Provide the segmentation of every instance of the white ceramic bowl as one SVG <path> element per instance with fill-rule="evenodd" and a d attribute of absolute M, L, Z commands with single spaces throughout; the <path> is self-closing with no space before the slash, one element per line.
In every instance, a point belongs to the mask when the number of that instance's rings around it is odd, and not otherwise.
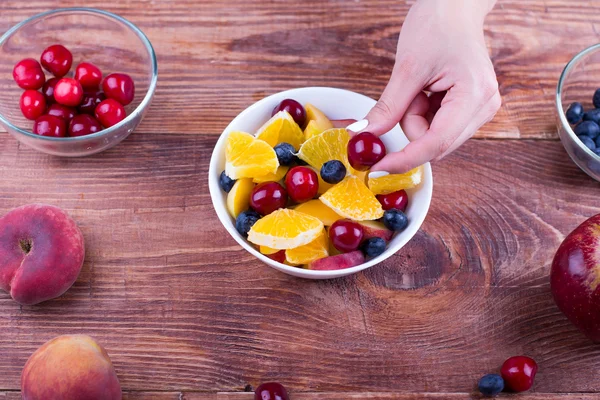
<path fill-rule="evenodd" d="M 278 93 L 257 102 L 238 115 L 223 132 L 215 146 L 211 159 L 209 173 L 209 188 L 214 207 L 221 222 L 233 238 L 245 249 L 264 263 L 282 272 L 298 277 L 313 279 L 328 279 L 351 275 L 380 263 L 397 252 L 416 234 L 423 222 L 430 206 L 433 184 L 431 167 L 429 163 L 424 166 L 423 182 L 417 187 L 407 191 L 409 196 L 409 205 L 406 211 L 409 222 L 407 229 L 394 237 L 383 254 L 361 265 L 347 269 L 330 271 L 314 271 L 285 265 L 277 262 L 261 254 L 235 229 L 235 222 L 226 209 L 226 194 L 219 187 L 219 176 L 225 166 L 225 146 L 227 135 L 232 131 L 242 131 L 254 134 L 271 116 L 271 112 L 280 101 L 287 98 L 295 99 L 302 104 L 311 103 L 321 110 L 331 119 L 362 119 L 377 102 L 372 99 L 360 94 L 345 90 L 325 87 L 307 87 Z M 399 151 L 408 144 L 408 140 L 398 125 L 382 137 L 388 152 Z"/>

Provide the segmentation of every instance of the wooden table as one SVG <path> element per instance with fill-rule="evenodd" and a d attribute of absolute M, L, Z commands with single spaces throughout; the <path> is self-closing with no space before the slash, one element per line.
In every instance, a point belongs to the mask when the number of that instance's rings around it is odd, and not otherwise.
<path fill-rule="evenodd" d="M 63 297 L 34 307 L 20 307 L 6 294 L 0 294 L 0 398 L 17 399 L 21 369 L 29 355 L 45 341 L 59 334 L 86 333 L 96 337 L 111 355 L 127 399 L 248 400 L 253 396 L 243 390 L 267 380 L 278 380 L 291 389 L 294 400 L 399 399 L 470 399 L 477 379 L 484 373 L 497 371 L 504 358 L 523 353 L 533 356 L 541 366 L 533 392 L 518 398 L 533 400 L 600 399 L 600 347 L 589 342 L 572 327 L 554 305 L 549 289 L 549 263 L 563 237 L 587 217 L 600 212 L 600 185 L 578 170 L 557 141 L 553 101 L 556 83 L 563 66 L 576 52 L 600 39 L 600 0 L 501 0 L 487 21 L 486 33 L 504 101 L 497 118 L 454 154 L 434 166 L 435 189 L 431 210 L 420 232 L 402 251 L 379 266 L 349 278 L 318 282 L 295 279 L 264 266 L 237 245 L 222 228 L 211 205 L 207 185 L 208 160 L 219 133 L 238 112 L 262 97 L 292 87 L 324 85 L 341 87 L 378 97 L 392 69 L 397 33 L 411 3 L 398 0 L 340 0 L 270 1 L 248 0 L 112 1 L 88 0 L 84 5 L 104 8 L 128 18 L 142 28 L 156 47 L 160 68 L 159 87 L 150 113 L 134 135 L 113 150 L 84 159 L 58 159 L 22 147 L 6 133 L 0 133 L 0 214 L 28 202 L 48 202 L 64 208 L 81 224 L 89 252 L 79 279 Z M 75 0 L 3 0 L 0 4 L 0 32 L 31 15 L 52 8 L 82 4 Z"/>

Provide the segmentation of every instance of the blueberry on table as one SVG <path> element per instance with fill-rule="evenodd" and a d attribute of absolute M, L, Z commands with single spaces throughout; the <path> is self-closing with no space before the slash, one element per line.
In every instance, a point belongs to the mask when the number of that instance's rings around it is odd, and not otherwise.
<path fill-rule="evenodd" d="M 296 159 L 295 155 L 296 149 L 291 144 L 287 143 L 281 143 L 276 145 L 274 149 L 278 159 L 280 165 L 285 166 L 289 166 L 293 164 Z"/>
<path fill-rule="evenodd" d="M 594 94 L 593 97 L 593 103 L 594 107 L 599 108 L 600 108 L 600 89 L 597 89 Z"/>
<path fill-rule="evenodd" d="M 401 211 L 397 209 L 391 209 L 384 212 L 383 221 L 384 225 L 390 230 L 395 231 L 402 231 L 406 228 L 408 224 L 408 220 L 406 215 Z"/>
<path fill-rule="evenodd" d="M 240 213 L 236 219 L 236 229 L 242 236 L 247 237 L 249 232 L 252 227 L 261 217 L 258 213 L 252 210 L 249 210 L 244 212 Z"/>
<path fill-rule="evenodd" d="M 224 192 L 229 193 L 233 187 L 236 181 L 232 179 L 226 175 L 225 171 L 222 171 L 219 178 L 219 184 L 221 188 Z"/>
<path fill-rule="evenodd" d="M 380 255 L 384 252 L 386 248 L 386 244 L 385 240 L 379 237 L 375 237 L 365 240 L 361 246 L 361 249 L 365 255 L 365 256 L 370 257 L 376 257 Z"/>
<path fill-rule="evenodd" d="M 496 396 L 502 392 L 504 388 L 504 380 L 500 375 L 496 374 L 489 374 L 484 376 L 479 380 L 478 387 L 479 391 L 485 396 L 490 397 Z"/>
<path fill-rule="evenodd" d="M 566 117 L 569 123 L 573 125 L 576 124 L 581 121 L 582 118 L 584 113 L 583 106 L 578 102 L 573 102 L 568 108 L 566 112 Z"/>
<path fill-rule="evenodd" d="M 600 109 L 596 108 L 588 111 L 583 114 L 583 121 L 592 121 L 596 123 L 596 124 L 600 124 Z"/>
<path fill-rule="evenodd" d="M 346 167 L 341 161 L 337 160 L 328 161 L 322 165 L 320 173 L 322 179 L 326 182 L 332 184 L 336 184 L 340 182 L 345 178 L 347 171 Z"/>
<path fill-rule="evenodd" d="M 593 139 L 588 136 L 582 135 L 583 136 L 579 136 L 580 141 L 587 147 L 591 150 L 597 149 L 596 148 L 596 144 Z"/>
<path fill-rule="evenodd" d="M 600 126 L 596 123 L 592 121 L 583 121 L 575 127 L 574 131 L 577 136 L 587 136 L 594 139 L 600 135 Z"/>

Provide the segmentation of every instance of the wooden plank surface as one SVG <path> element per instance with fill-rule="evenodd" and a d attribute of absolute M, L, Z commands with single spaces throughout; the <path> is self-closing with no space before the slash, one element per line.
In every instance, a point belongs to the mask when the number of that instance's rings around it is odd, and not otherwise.
<path fill-rule="evenodd" d="M 153 43 L 159 59 L 160 79 L 153 108 L 138 131 L 148 133 L 219 134 L 234 116 L 249 105 L 267 95 L 290 88 L 306 86 L 333 86 L 353 90 L 377 98 L 385 86 L 392 67 L 398 33 L 405 14 L 413 1 L 391 0 L 342 1 L 338 0 L 273 1 L 255 0 L 152 0 L 109 2 L 102 0 L 89 0 L 84 5 L 106 9 L 124 16 L 142 28 Z M 555 138 L 554 93 L 560 72 L 571 57 L 584 48 L 599 41 L 600 13 L 598 0 L 500 0 L 486 23 L 487 40 L 498 76 L 504 104 L 496 119 L 480 131 L 478 136 L 488 138 Z M 78 0 L 3 0 L 0 4 L 0 32 L 36 13 L 58 7 L 81 6 Z"/>
<path fill-rule="evenodd" d="M 62 297 L 35 307 L 19 307 L 4 293 L 0 297 L 0 389 L 18 390 L 20 369 L 34 349 L 53 336 L 68 333 L 89 333 L 108 348 L 125 391 L 237 392 L 266 380 L 280 380 L 297 392 L 411 392 L 468 393 L 480 375 L 496 370 L 506 357 L 523 352 L 537 358 L 541 369 L 534 389 L 547 393 L 600 392 L 600 382 L 589 378 L 600 372 L 600 349 L 578 334 L 556 308 L 549 293 L 548 270 L 553 252 L 565 235 L 585 218 L 599 212 L 598 185 L 577 169 L 557 141 L 472 141 L 435 167 L 435 191 L 432 206 L 422 230 L 402 251 L 378 267 L 348 278 L 322 282 L 299 280 L 269 269 L 237 246 L 220 225 L 210 204 L 206 181 L 207 162 L 216 137 L 208 135 L 136 135 L 104 154 L 82 159 L 56 159 L 19 147 L 4 134 L 0 138 L 0 214 L 27 202 L 48 202 L 65 208 L 79 223 L 87 240 L 88 257 L 76 285 Z"/>

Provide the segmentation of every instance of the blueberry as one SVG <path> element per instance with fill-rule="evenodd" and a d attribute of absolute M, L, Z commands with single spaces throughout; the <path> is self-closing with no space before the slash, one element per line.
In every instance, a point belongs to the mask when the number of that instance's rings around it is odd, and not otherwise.
<path fill-rule="evenodd" d="M 376 237 L 365 240 L 361 246 L 361 249 L 367 257 L 376 257 L 380 255 L 385 251 L 386 247 L 386 243 L 384 239 L 377 237 Z"/>
<path fill-rule="evenodd" d="M 345 165 L 341 161 L 337 160 L 328 161 L 322 165 L 320 173 L 322 179 L 326 182 L 331 184 L 335 184 L 341 182 L 345 178 L 347 171 Z"/>
<path fill-rule="evenodd" d="M 593 139 L 588 136 L 582 135 L 583 136 L 579 136 L 580 141 L 587 147 L 591 150 L 594 150 L 596 147 L 596 145 Z"/>
<path fill-rule="evenodd" d="M 484 376 L 479 380 L 478 387 L 479 391 L 485 396 L 490 397 L 496 396 L 502 392 L 504 388 L 504 380 L 500 375 L 496 374 L 489 374 Z"/>
<path fill-rule="evenodd" d="M 577 136 L 581 136 L 584 135 L 594 139 L 600 135 L 600 126 L 592 121 L 583 121 L 575 127 L 574 131 Z"/>
<path fill-rule="evenodd" d="M 600 109 L 596 108 L 588 111 L 583 114 L 583 121 L 592 121 L 596 123 L 596 124 L 600 124 Z"/>
<path fill-rule="evenodd" d="M 569 123 L 573 125 L 578 123 L 582 119 L 584 111 L 582 105 L 578 102 L 573 102 L 568 108 L 566 112 L 566 117 Z"/>
<path fill-rule="evenodd" d="M 219 184 L 221 188 L 224 192 L 229 193 L 233 187 L 236 181 L 232 179 L 226 175 L 225 171 L 222 171 L 219 178 Z"/>
<path fill-rule="evenodd" d="M 600 148 L 600 136 L 598 136 L 595 141 L 596 147 L 596 148 Z"/>
<path fill-rule="evenodd" d="M 383 222 L 386 227 L 390 230 L 395 231 L 402 231 L 406 228 L 408 224 L 408 220 L 406 215 L 401 211 L 397 209 L 392 209 L 385 211 L 383 218 Z"/>
<path fill-rule="evenodd" d="M 296 158 L 295 156 L 296 150 L 291 144 L 287 143 L 281 143 L 276 145 L 274 149 L 276 153 L 280 165 L 285 166 L 289 166 L 293 164 Z"/>
<path fill-rule="evenodd" d="M 261 216 L 256 212 L 252 210 L 248 210 L 239 214 L 236 220 L 236 229 L 242 236 L 247 237 L 250 230 L 255 223 L 259 220 Z"/>
<path fill-rule="evenodd" d="M 593 97 L 593 103 L 594 107 L 599 108 L 600 108 L 600 89 L 597 89 L 594 94 Z"/>
<path fill-rule="evenodd" d="M 595 147 L 597 148 L 592 151 L 597 155 L 600 156 L 600 147 Z"/>

